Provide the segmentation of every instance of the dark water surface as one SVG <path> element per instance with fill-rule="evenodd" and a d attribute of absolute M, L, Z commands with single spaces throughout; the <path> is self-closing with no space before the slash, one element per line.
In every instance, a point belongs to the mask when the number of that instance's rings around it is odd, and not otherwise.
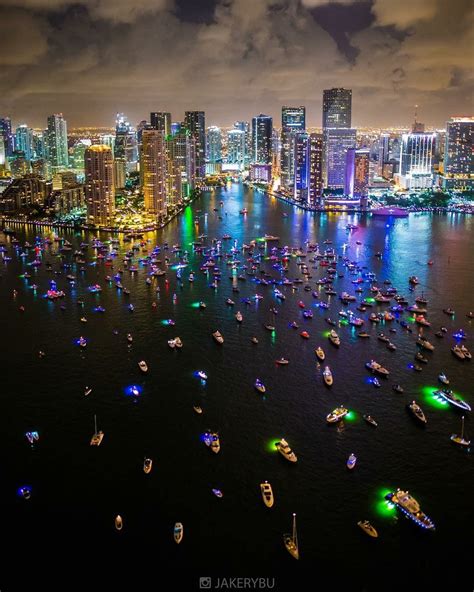
<path fill-rule="evenodd" d="M 454 570 L 465 563 L 473 531 L 473 467 L 471 451 L 454 447 L 449 436 L 460 431 L 461 412 L 439 404 L 431 394 L 443 369 L 455 391 L 474 405 L 472 362 L 461 362 L 452 355 L 453 333 L 462 327 L 468 335 L 465 345 L 474 351 L 472 322 L 465 315 L 474 308 L 474 221 L 471 216 L 416 214 L 395 221 L 333 214 L 313 216 L 236 184 L 204 195 L 162 231 L 146 235 L 145 251 L 168 242 L 157 258 L 177 265 L 180 256 L 171 249 L 176 243 L 189 252 L 189 263 L 182 271 L 182 285 L 171 267 L 149 287 L 144 281 L 150 268 L 137 263 L 147 252 L 135 251 L 136 274 L 128 272 L 122 256 L 134 243 L 120 241 L 112 269 L 96 258 L 92 233 L 60 232 L 74 250 L 60 253 L 59 241 L 47 246 L 40 267 L 30 266 L 35 252 L 20 258 L 25 240 L 33 244 L 36 236 L 53 236 L 52 229 L 17 229 L 18 248 L 1 235 L 12 261 L 1 263 L 0 294 L 2 317 L 1 463 L 4 563 L 39 560 L 40 569 L 55 571 L 65 563 L 82 575 L 108 555 L 116 559 L 115 568 L 148 576 L 160 590 L 160 574 L 172 568 L 178 577 L 187 568 L 197 575 L 295 577 L 305 569 L 353 578 L 354 584 L 376 568 L 385 570 L 385 585 L 410 566 L 427 575 L 445 564 Z M 371 311 L 385 310 L 385 304 L 360 314 L 372 339 L 358 339 L 354 327 L 340 326 L 341 346 L 338 350 L 327 341 L 327 315 L 336 320 L 343 306 L 337 296 L 330 297 L 330 311 L 316 308 L 318 301 L 302 287 L 279 286 L 287 300 L 277 301 L 271 285 L 257 285 L 248 274 L 233 293 L 230 268 L 225 257 L 215 260 L 223 275 L 217 291 L 209 287 L 213 277 L 199 270 L 204 260 L 190 245 L 204 233 L 206 245 L 228 233 L 233 239 L 221 241 L 223 254 L 266 233 L 281 237 L 259 252 L 269 257 L 272 246 L 304 247 L 307 240 L 346 256 L 375 273 L 380 287 L 387 278 L 411 303 L 423 291 L 428 300 L 428 317 L 433 326 L 423 331 L 436 348 L 419 374 L 407 367 L 414 362 L 416 326 L 410 335 L 396 322 L 375 326 L 366 320 Z M 434 533 L 425 532 L 387 507 L 383 495 L 399 487 L 410 491 L 437 526 Z M 296 512 L 301 561 L 297 562 L 284 549 L 281 535 L 291 531 L 292 512 Z M 370 384 L 364 364 L 373 357 L 392 372 L 379 389 Z M 331 389 L 325 388 L 313 349 L 322 344 L 335 379 Z M 353 276 L 338 260 L 335 291 L 354 293 Z M 276 279 L 302 277 L 294 256 L 285 275 L 264 260 L 259 267 Z M 337 427 L 326 425 L 326 414 L 342 403 L 352 411 L 350 419 Z M 221 452 L 215 456 L 199 438 L 209 428 L 220 432 Z M 285 437 L 299 459 L 294 465 L 274 451 L 273 442 Z M 315 283 L 328 270 L 304 259 L 313 277 L 308 282 L 324 302 L 329 299 Z M 415 398 L 429 419 L 426 427 L 419 427 L 405 408 Z M 271 510 L 262 505 L 259 484 L 266 479 L 272 484 L 276 503 Z M 379 531 L 379 539 L 373 542 L 356 525 L 360 519 L 369 519 Z M 42 297 L 53 279 L 67 296 L 53 303 Z M 103 278 L 124 268 L 122 282 L 131 292 L 129 297 Z M 94 413 L 105 436 L 99 449 L 88 444 L 94 429 Z M 83 273 L 72 255 L 82 242 L 88 243 Z M 398 349 L 392 353 L 375 337 L 381 331 L 388 333 Z M 184 523 L 184 541 L 177 546 L 173 539 L 174 522 Z M 32 449 L 23 434 L 37 429 L 41 439 Z M 167 340 L 179 335 L 185 344 L 181 351 L 169 349 Z M 143 389 L 138 401 L 124 393 L 134 383 Z M 22 484 L 33 488 L 28 502 L 16 494 Z M 304 320 L 298 301 L 313 309 L 314 319 Z M 363 413 L 371 413 L 380 424 L 374 429 L 362 420 Z M 267 385 L 264 397 L 252 387 L 257 376 Z M 344 464 L 352 451 L 359 458 L 353 472 Z M 203 368 L 210 377 L 204 386 L 192 373 Z M 408 276 L 417 275 L 420 281 L 414 293 L 409 292 Z M 226 339 L 222 348 L 210 336 L 218 328 Z M 142 470 L 144 456 L 154 459 L 149 476 Z M 249 306 L 240 301 L 258 293 L 265 297 Z M 443 340 L 433 336 L 442 324 L 449 330 Z M 81 334 L 89 340 L 85 350 L 74 344 Z M 115 515 L 123 516 L 123 531 L 114 530 Z M 472 419 L 466 416 L 466 433 L 474 438 Z M 457 311 L 453 320 L 441 311 L 448 305 Z M 101 294 L 88 293 L 88 285 L 101 284 Z M 137 364 L 143 358 L 150 370 L 142 375 Z M 271 320 L 277 326 L 273 335 L 262 326 Z M 240 265 L 247 264 L 248 251 L 237 254 Z M 72 289 L 65 276 L 68 272 L 78 277 Z M 291 363 L 276 367 L 275 360 L 284 355 Z M 245 318 L 240 326 L 233 317 L 238 309 Z M 224 491 L 222 500 L 211 494 L 212 487 Z M 391 387 L 398 382 L 406 389 L 397 395 Z M 366 280 L 362 297 L 373 296 Z M 201 300 L 208 305 L 204 311 L 192 306 Z M 311 334 L 307 341 L 298 335 L 304 328 Z M 205 413 L 197 416 L 192 405 L 200 405 Z M 126 332 L 133 333 L 133 345 L 127 345 Z M 176 321 L 175 327 L 162 324 L 169 317 Z M 357 230 L 347 231 L 346 223 L 358 224 Z M 191 581 L 186 589 L 197 589 L 197 580 Z M 187 282 L 191 269 L 195 275 L 194 283 Z M 234 307 L 225 304 L 228 296 L 236 302 Z M 100 305 L 107 310 L 102 314 L 92 309 Z M 26 271 L 33 276 L 28 281 L 20 277 Z M 300 330 L 287 327 L 295 319 Z M 86 384 L 94 390 L 84 398 Z M 269 308 L 279 309 L 272 319 Z"/>

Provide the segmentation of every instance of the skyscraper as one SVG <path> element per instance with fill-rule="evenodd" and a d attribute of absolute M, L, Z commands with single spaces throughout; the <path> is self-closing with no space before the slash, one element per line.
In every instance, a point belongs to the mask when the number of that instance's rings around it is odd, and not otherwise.
<path fill-rule="evenodd" d="M 323 129 L 328 128 L 351 128 L 351 117 L 352 95 L 352 90 L 341 88 L 334 88 L 323 91 L 323 119 L 322 121 Z"/>
<path fill-rule="evenodd" d="M 309 207 L 314 208 L 320 205 L 321 199 L 323 192 L 323 135 L 312 133 L 309 138 L 309 180 L 308 203 Z"/>
<path fill-rule="evenodd" d="M 47 133 L 48 155 L 48 159 L 53 171 L 66 168 L 68 167 L 68 150 L 67 127 L 66 120 L 64 119 L 62 114 L 54 114 L 48 117 Z"/>
<path fill-rule="evenodd" d="M 370 156 L 370 151 L 367 149 L 356 150 L 355 148 L 350 148 L 346 154 L 346 176 L 344 193 L 352 198 L 368 197 L 369 174 Z"/>
<path fill-rule="evenodd" d="M 281 183 L 282 187 L 289 189 L 293 186 L 294 176 L 294 151 L 293 142 L 295 134 L 305 132 L 305 106 L 295 107 L 291 107 L 283 106 L 282 111 L 281 152 L 281 159 L 280 163 L 281 173 Z"/>
<path fill-rule="evenodd" d="M 117 159 L 124 159 L 127 172 L 131 172 L 136 171 L 138 159 L 138 151 L 137 136 L 135 131 L 123 113 L 118 113 L 116 119 L 116 128 L 114 152 L 114 157 Z"/>
<path fill-rule="evenodd" d="M 3 140 L 5 155 L 7 157 L 12 156 L 14 149 L 14 140 L 11 127 L 11 120 L 8 116 L 4 118 L 0 118 L 0 136 L 2 136 Z"/>
<path fill-rule="evenodd" d="M 166 139 L 166 146 L 167 158 L 173 162 L 168 167 L 168 171 L 176 171 L 180 176 L 180 180 L 181 198 L 184 199 L 190 196 L 191 191 L 195 188 L 196 156 L 196 144 L 195 140 L 188 131 L 182 131 Z"/>
<path fill-rule="evenodd" d="M 34 155 L 33 141 L 34 137 L 33 134 L 33 130 L 26 125 L 22 124 L 16 128 L 15 137 L 15 143 L 16 149 L 24 152 L 25 157 L 27 161 L 31 161 Z"/>
<path fill-rule="evenodd" d="M 435 133 L 426 133 L 423 131 L 413 131 L 410 133 L 402 135 L 402 141 L 400 153 L 400 166 L 397 178 L 398 182 L 403 189 L 415 190 L 431 188 L 433 184 L 433 178 L 432 163 L 435 147 Z M 422 129 L 420 124 L 415 122 L 413 129 L 418 130 Z"/>
<path fill-rule="evenodd" d="M 293 161 L 294 173 L 293 194 L 293 198 L 296 202 L 307 205 L 309 194 L 309 134 L 302 132 L 294 132 L 292 138 L 293 154 L 291 160 Z"/>
<path fill-rule="evenodd" d="M 346 154 L 347 150 L 356 146 L 356 130 L 351 128 L 328 128 L 324 130 L 325 157 L 324 162 L 326 187 L 331 190 L 343 190 L 345 186 L 346 158 Z"/>
<path fill-rule="evenodd" d="M 251 159 L 254 164 L 264 164 L 268 165 L 272 163 L 272 117 L 262 114 L 260 114 L 252 119 L 252 152 Z"/>
<path fill-rule="evenodd" d="M 205 174 L 206 141 L 205 124 L 205 111 L 185 111 L 185 126 L 195 140 L 196 154 L 196 177 L 204 178 Z"/>
<path fill-rule="evenodd" d="M 115 210 L 114 164 L 112 152 L 110 147 L 103 145 L 93 145 L 85 149 L 85 160 L 84 164 L 85 174 L 85 187 L 87 207 L 87 219 L 89 223 L 102 226 L 112 226 Z"/>
<path fill-rule="evenodd" d="M 248 168 L 250 164 L 252 152 L 252 139 L 249 122 L 245 121 L 237 121 L 233 123 L 235 129 L 243 131 L 245 135 L 245 149 L 244 164 L 244 168 Z"/>
<path fill-rule="evenodd" d="M 243 170 L 245 166 L 246 144 L 246 136 L 245 131 L 238 129 L 230 129 L 227 134 L 227 163 L 230 165 L 237 165 L 234 167 L 239 170 Z"/>
<path fill-rule="evenodd" d="M 222 161 L 222 137 L 220 128 L 215 126 L 210 126 L 207 131 L 207 158 L 208 162 L 214 164 L 218 163 Z"/>
<path fill-rule="evenodd" d="M 144 129 L 142 133 L 142 141 L 140 155 L 140 167 L 141 185 L 144 197 L 145 210 L 149 213 L 160 218 L 165 217 L 167 212 L 165 207 L 166 197 L 166 170 L 165 137 L 163 131 Z"/>
<path fill-rule="evenodd" d="M 167 112 L 150 112 L 150 123 L 152 128 L 159 131 L 163 131 L 166 137 L 172 133 L 171 122 L 171 113 Z"/>
<path fill-rule="evenodd" d="M 445 159 L 443 184 L 446 189 L 471 190 L 474 188 L 474 155 L 473 150 L 474 128 L 474 117 L 457 117 L 451 119 L 447 124 Z"/>

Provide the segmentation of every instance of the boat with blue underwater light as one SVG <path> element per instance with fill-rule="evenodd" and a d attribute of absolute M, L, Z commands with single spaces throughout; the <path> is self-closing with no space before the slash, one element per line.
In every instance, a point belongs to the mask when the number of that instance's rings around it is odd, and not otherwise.
<path fill-rule="evenodd" d="M 435 525 L 429 517 L 421 511 L 419 503 L 408 491 L 404 491 L 398 488 L 397 491 L 388 493 L 385 497 L 388 500 L 395 506 L 408 518 L 415 522 L 419 526 L 427 530 L 435 530 Z"/>

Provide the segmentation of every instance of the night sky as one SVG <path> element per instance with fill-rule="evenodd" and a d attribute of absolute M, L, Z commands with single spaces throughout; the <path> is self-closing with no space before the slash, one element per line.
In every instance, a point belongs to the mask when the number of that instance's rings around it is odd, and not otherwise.
<path fill-rule="evenodd" d="M 338 85 L 353 89 L 353 126 L 409 125 L 413 119 L 414 105 L 418 103 L 418 119 L 434 126 L 443 126 L 451 115 L 473 115 L 473 4 L 471 0 L 82 0 L 0 0 L 0 116 L 11 115 L 15 122 L 42 127 L 48 114 L 63 111 L 69 125 L 113 125 L 116 112 L 123 111 L 133 123 L 149 117 L 150 110 L 172 111 L 173 120 L 180 120 L 185 110 L 206 110 L 206 124 L 228 125 L 262 112 L 272 115 L 279 126 L 281 105 L 307 105 L 308 125 L 321 126 L 321 90 Z"/>

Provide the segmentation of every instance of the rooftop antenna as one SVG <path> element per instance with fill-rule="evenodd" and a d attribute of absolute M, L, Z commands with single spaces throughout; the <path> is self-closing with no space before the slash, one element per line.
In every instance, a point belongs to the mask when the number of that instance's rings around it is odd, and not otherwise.
<path fill-rule="evenodd" d="M 415 105 L 414 121 L 416 127 L 417 119 L 417 113 L 418 105 Z"/>

